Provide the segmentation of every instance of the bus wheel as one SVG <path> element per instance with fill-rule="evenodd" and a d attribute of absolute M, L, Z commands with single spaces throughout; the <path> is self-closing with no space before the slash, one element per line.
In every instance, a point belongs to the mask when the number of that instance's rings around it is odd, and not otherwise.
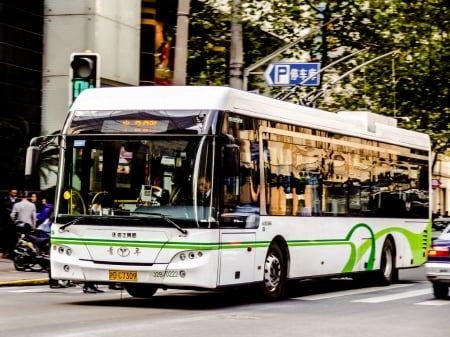
<path fill-rule="evenodd" d="M 131 285 L 126 285 L 124 286 L 126 290 L 131 296 L 135 297 L 146 298 L 150 298 L 154 295 L 158 288 L 154 286 L 145 284 L 129 284 Z"/>
<path fill-rule="evenodd" d="M 394 246 L 391 240 L 387 239 L 384 243 L 382 248 L 380 264 L 380 269 L 378 273 L 378 280 L 381 285 L 389 285 L 397 279 L 397 271 L 395 267 L 395 251 Z"/>
<path fill-rule="evenodd" d="M 286 267 L 283 254 L 281 250 L 278 245 L 274 244 L 269 247 L 264 266 L 264 278 L 262 286 L 262 292 L 263 296 L 267 299 L 272 300 L 278 299 L 284 295 L 286 284 Z"/>

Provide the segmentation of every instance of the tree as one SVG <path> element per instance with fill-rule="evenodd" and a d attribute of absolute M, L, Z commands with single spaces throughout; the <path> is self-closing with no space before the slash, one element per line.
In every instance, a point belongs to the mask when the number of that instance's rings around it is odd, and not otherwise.
<path fill-rule="evenodd" d="M 192 0 L 191 4 L 190 25 L 189 30 L 190 34 L 189 45 L 188 70 L 188 84 L 195 85 L 227 85 L 229 82 L 229 53 L 230 43 L 231 7 L 224 5 L 223 7 L 215 5 L 216 1 L 210 0 Z M 277 48 L 284 42 L 279 39 L 261 30 L 261 26 L 247 20 L 244 23 L 244 60 L 245 64 L 252 64 L 257 60 L 272 52 L 273 48 Z M 259 77 L 254 79 L 253 85 L 253 89 L 263 88 L 264 80 Z"/>
<path fill-rule="evenodd" d="M 55 131 L 45 138 L 49 140 L 45 146 L 41 150 L 39 161 L 39 176 L 46 186 L 49 181 L 49 176 L 58 174 L 59 155 L 60 147 L 56 142 L 56 138 L 62 131 Z"/>
<path fill-rule="evenodd" d="M 395 117 L 408 117 L 409 121 L 400 121 L 403 127 L 426 132 L 430 135 L 434 150 L 437 154 L 444 153 L 450 148 L 450 103 L 448 80 L 450 76 L 450 45 L 447 41 L 450 28 L 450 7 L 445 0 L 421 0 L 415 1 L 393 0 L 344 0 L 340 1 L 324 0 L 276 0 L 254 1 L 242 0 L 244 27 L 244 60 L 247 67 L 280 47 L 316 29 L 317 33 L 313 38 L 306 39 L 297 47 L 284 53 L 281 58 L 300 61 L 319 60 L 323 67 L 348 54 L 370 46 L 368 51 L 345 62 L 338 63 L 323 74 L 322 83 L 327 83 L 332 79 L 347 72 L 362 63 L 393 51 L 398 51 L 355 72 L 340 81 L 315 102 L 317 107 L 333 111 L 342 109 L 355 110 L 367 110 Z M 190 51 L 190 66 L 197 64 L 190 72 L 192 84 L 226 84 L 226 53 L 218 55 L 211 52 L 215 41 L 228 41 L 229 18 L 227 12 L 211 5 L 213 0 L 197 1 L 192 25 L 198 25 L 192 32 L 191 46 L 201 47 Z M 267 92 L 267 87 L 257 75 L 250 79 L 250 86 Z M 296 100 L 309 92 L 312 88 L 301 88 L 291 99 Z M 273 95 L 282 89 L 272 87 L 269 92 Z M 324 24 L 332 20 L 331 24 Z"/>
<path fill-rule="evenodd" d="M 408 117 L 410 121 L 402 123 L 405 127 L 426 132 L 430 135 L 434 151 L 439 154 L 446 151 L 450 144 L 449 124 L 450 120 L 448 79 L 449 73 L 450 46 L 447 42 L 450 25 L 450 6 L 443 0 L 399 1 L 388 1 L 376 0 L 368 2 L 370 7 L 362 11 L 362 21 L 356 23 L 361 40 L 368 41 L 376 46 L 368 54 L 373 57 L 378 51 L 400 50 L 392 60 L 387 58 L 368 67 L 360 77 L 351 83 L 365 95 L 356 95 L 355 98 L 363 97 L 362 103 L 372 110 L 386 115 Z M 352 108 L 361 108 L 361 102 L 352 98 L 342 101 Z M 358 86 L 358 80 L 363 83 Z"/>

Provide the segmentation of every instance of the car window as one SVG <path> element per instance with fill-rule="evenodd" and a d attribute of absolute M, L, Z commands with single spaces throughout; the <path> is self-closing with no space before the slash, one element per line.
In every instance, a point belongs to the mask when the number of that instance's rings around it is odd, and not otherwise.
<path fill-rule="evenodd" d="M 435 219 L 432 226 L 434 230 L 439 230 L 441 231 L 445 229 L 450 223 L 450 218 L 443 218 L 441 219 Z"/>

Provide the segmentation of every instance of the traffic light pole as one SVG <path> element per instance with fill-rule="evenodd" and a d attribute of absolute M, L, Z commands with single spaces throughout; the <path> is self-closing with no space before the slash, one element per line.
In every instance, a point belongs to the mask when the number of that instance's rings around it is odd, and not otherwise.
<path fill-rule="evenodd" d="M 231 31 L 231 45 L 230 52 L 229 75 L 229 84 L 231 88 L 243 90 L 243 65 L 244 64 L 243 57 L 243 38 L 241 18 L 241 0 L 233 0 L 232 14 Z"/>

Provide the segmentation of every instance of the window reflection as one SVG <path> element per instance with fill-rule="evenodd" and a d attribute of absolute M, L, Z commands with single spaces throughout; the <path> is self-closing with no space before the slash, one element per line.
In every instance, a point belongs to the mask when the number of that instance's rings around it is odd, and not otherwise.
<path fill-rule="evenodd" d="M 239 177 L 225 177 L 224 187 L 225 199 L 224 210 L 242 207 L 262 207 L 267 214 L 275 215 L 322 216 L 423 217 L 428 217 L 428 164 L 427 153 L 400 146 L 323 131 L 260 120 L 230 114 L 224 125 L 224 132 L 233 136 L 240 147 L 241 160 Z M 260 193 L 264 186 L 264 204 L 260 205 Z M 262 149 L 262 163 L 259 162 Z M 259 183 L 263 176 L 263 186 Z"/>

